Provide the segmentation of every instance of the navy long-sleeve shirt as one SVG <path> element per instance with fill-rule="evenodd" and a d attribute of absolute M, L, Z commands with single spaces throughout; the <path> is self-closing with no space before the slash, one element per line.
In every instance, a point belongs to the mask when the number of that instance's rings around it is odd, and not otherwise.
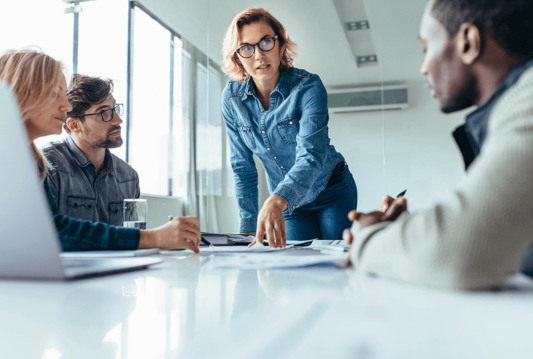
<path fill-rule="evenodd" d="M 140 237 L 140 230 L 135 228 L 126 228 L 109 225 L 101 222 L 94 222 L 72 218 L 64 215 L 60 214 L 57 204 L 51 192 L 48 184 L 48 180 L 45 180 L 44 187 L 56 227 L 63 251 L 106 250 L 133 250 L 138 249 Z"/>

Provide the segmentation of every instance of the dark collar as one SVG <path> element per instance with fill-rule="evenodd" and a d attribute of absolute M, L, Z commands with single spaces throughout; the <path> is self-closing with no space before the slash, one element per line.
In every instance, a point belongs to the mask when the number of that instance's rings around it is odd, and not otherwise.
<path fill-rule="evenodd" d="M 465 164 L 465 169 L 469 169 L 468 168 L 479 154 L 486 137 L 488 128 L 488 122 L 493 109 L 505 92 L 511 88 L 519 79 L 523 73 L 533 66 L 533 54 L 524 61 L 518 65 L 505 77 L 487 102 L 480 106 L 466 117 L 466 123 L 460 126 L 454 131 L 453 135 L 462 153 Z"/>
<path fill-rule="evenodd" d="M 92 163 L 86 157 L 73 140 L 69 134 L 65 139 L 64 142 L 67 146 L 77 164 L 81 167 L 84 167 Z"/>

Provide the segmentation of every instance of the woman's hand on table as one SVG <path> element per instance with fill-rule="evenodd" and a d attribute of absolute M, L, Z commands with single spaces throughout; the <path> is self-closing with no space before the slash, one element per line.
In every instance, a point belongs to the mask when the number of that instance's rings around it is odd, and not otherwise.
<path fill-rule="evenodd" d="M 264 234 L 266 233 L 268 241 L 270 247 L 277 248 L 282 248 L 286 246 L 286 238 L 284 217 L 282 212 L 287 208 L 287 202 L 282 198 L 276 195 L 271 195 L 264 204 L 258 216 L 258 221 L 257 225 L 256 236 L 253 242 L 248 246 L 250 247 L 257 243 L 262 243 Z"/>

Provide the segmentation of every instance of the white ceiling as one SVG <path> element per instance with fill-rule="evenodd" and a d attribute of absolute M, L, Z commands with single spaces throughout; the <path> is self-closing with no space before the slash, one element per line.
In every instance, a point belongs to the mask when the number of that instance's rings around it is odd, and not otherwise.
<path fill-rule="evenodd" d="M 296 66 L 318 74 L 326 86 L 332 87 L 380 82 L 423 82 L 425 78 L 418 72 L 423 59 L 422 48 L 417 38 L 419 23 L 426 1 L 420 0 L 349 0 L 363 3 L 370 23 L 372 40 L 378 56 L 379 66 L 358 68 L 350 48 L 337 12 L 332 0 L 145 0 L 141 0 L 149 9 L 201 49 L 207 52 L 219 64 L 222 58 L 220 50 L 226 30 L 234 16 L 239 12 L 250 7 L 264 7 L 280 20 L 288 30 L 291 38 L 300 45 L 300 55 L 296 61 Z M 362 20 L 355 13 L 354 20 Z"/>

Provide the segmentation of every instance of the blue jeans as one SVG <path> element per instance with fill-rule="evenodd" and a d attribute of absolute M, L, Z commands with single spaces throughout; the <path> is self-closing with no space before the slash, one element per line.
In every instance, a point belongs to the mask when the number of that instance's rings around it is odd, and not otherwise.
<path fill-rule="evenodd" d="M 289 215 L 288 211 L 283 212 L 285 220 L 285 228 L 287 240 L 328 239 L 341 239 L 343 230 L 350 227 L 352 223 L 347 219 L 348 212 L 357 208 L 357 188 L 351 172 L 345 166 L 342 176 L 342 181 L 337 184 L 323 190 L 313 202 L 296 209 Z"/>

